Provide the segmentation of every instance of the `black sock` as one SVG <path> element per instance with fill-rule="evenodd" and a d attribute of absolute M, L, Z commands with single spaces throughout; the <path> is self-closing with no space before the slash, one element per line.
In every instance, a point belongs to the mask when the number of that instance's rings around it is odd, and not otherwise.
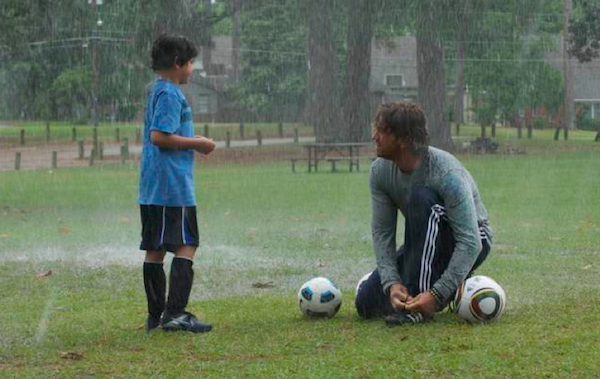
<path fill-rule="evenodd" d="M 193 282 L 194 272 L 192 268 L 193 264 L 193 261 L 189 259 L 175 257 L 172 262 L 171 271 L 169 281 L 169 294 L 167 302 L 166 313 L 170 316 L 175 316 L 183 312 L 188 302 Z"/>
<path fill-rule="evenodd" d="M 143 271 L 144 285 L 147 297 L 148 305 L 148 312 L 150 316 L 159 319 L 161 316 L 165 307 L 166 278 L 162 263 L 144 262 Z"/>

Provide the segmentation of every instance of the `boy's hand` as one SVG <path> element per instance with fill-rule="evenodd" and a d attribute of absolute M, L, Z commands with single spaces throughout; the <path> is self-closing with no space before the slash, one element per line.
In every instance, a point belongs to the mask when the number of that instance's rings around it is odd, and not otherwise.
<path fill-rule="evenodd" d="M 194 137 L 195 141 L 195 145 L 196 145 L 194 149 L 198 152 L 202 154 L 208 155 L 209 154 L 214 150 L 216 146 L 215 142 L 211 139 L 201 136 L 196 136 Z"/>

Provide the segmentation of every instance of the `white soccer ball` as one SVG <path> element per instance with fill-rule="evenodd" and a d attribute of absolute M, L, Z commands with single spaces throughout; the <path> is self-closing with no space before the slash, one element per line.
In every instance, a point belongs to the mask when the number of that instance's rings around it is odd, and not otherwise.
<path fill-rule="evenodd" d="M 506 296 L 504 291 L 500 285 L 492 279 L 486 276 L 473 276 L 465 281 L 459 288 L 453 303 L 450 304 L 451 308 L 456 313 L 462 318 L 471 323 L 480 323 L 496 321 L 502 314 L 505 308 L 506 302 Z"/>
<path fill-rule="evenodd" d="M 342 302 L 342 293 L 329 279 L 321 277 L 317 277 L 308 281 L 302 285 L 298 293 L 298 297 L 300 309 L 303 314 L 310 317 L 332 317 L 337 313 L 341 306 Z"/>

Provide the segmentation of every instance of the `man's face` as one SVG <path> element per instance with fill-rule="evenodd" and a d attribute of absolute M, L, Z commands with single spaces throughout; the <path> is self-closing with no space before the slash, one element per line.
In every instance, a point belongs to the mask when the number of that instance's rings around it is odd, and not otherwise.
<path fill-rule="evenodd" d="M 378 157 L 381 157 L 385 159 L 392 160 L 395 158 L 400 148 L 400 143 L 396 139 L 392 133 L 385 130 L 381 127 L 374 126 L 372 132 L 372 139 L 375 143 Z"/>

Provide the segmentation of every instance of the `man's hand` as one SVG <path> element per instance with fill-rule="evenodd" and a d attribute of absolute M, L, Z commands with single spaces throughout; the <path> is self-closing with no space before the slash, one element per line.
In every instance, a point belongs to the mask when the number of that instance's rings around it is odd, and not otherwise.
<path fill-rule="evenodd" d="M 413 299 L 411 298 L 406 287 L 399 283 L 395 283 L 390 287 L 389 292 L 390 303 L 395 310 L 401 310 L 405 309 L 408 301 Z"/>
<path fill-rule="evenodd" d="M 415 297 L 406 302 L 405 310 L 412 312 L 420 312 L 424 315 L 430 316 L 434 314 L 438 309 L 438 304 L 436 300 L 430 292 L 422 292 Z"/>
<path fill-rule="evenodd" d="M 195 136 L 194 139 L 195 145 L 194 149 L 198 152 L 207 155 L 211 153 L 215 148 L 216 146 L 215 142 L 211 139 L 201 136 Z"/>

